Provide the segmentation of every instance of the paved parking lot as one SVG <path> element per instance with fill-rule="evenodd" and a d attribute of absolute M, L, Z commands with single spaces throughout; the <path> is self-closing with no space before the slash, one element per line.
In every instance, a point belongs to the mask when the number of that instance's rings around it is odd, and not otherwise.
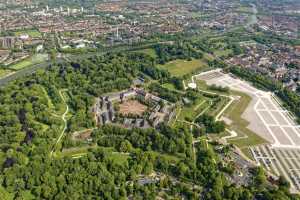
<path fill-rule="evenodd" d="M 276 96 L 270 92 L 265 92 L 254 87 L 249 83 L 233 76 L 229 74 L 224 74 L 219 70 L 215 70 L 210 72 L 205 72 L 204 74 L 196 75 L 195 79 L 205 80 L 208 85 L 213 84 L 224 87 L 228 87 L 232 90 L 240 91 L 249 95 L 252 99 L 250 103 L 242 115 L 242 117 L 249 122 L 248 128 L 260 136 L 269 141 L 270 145 L 263 145 L 255 147 L 250 147 L 250 150 L 256 162 L 275 175 L 283 175 L 291 184 L 291 192 L 300 192 L 300 126 L 295 122 L 294 118 L 280 103 Z"/>
<path fill-rule="evenodd" d="M 257 163 L 258 163 L 276 175 L 283 175 L 291 184 L 291 189 L 294 191 L 299 191 L 300 189 L 300 150 L 296 149 L 289 149 L 275 148 L 269 145 L 263 145 L 261 146 L 255 147 L 251 147 L 250 149 L 253 156 Z"/>
<path fill-rule="evenodd" d="M 194 77 L 197 79 L 204 80 L 209 85 L 215 84 L 220 86 L 227 87 L 233 90 L 239 91 L 247 94 L 252 97 L 250 104 L 245 111 L 242 116 L 242 117 L 250 123 L 248 128 L 262 137 L 271 143 L 273 147 L 284 148 L 300 148 L 300 130 L 299 126 L 295 123 L 293 118 L 286 109 L 281 106 L 276 96 L 270 92 L 266 92 L 258 89 L 254 87 L 246 81 L 236 78 L 231 75 L 222 73 L 220 70 L 215 70 L 200 74 Z"/>

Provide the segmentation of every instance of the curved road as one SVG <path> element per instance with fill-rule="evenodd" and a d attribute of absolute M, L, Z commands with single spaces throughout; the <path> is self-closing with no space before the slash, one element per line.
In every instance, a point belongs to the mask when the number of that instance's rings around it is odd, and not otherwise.
<path fill-rule="evenodd" d="M 51 158 L 52 156 L 52 155 L 56 147 L 56 146 L 61 140 L 64 135 L 65 132 L 67 128 L 67 123 L 66 116 L 69 110 L 69 107 L 65 100 L 63 96 L 62 91 L 66 91 L 64 90 L 60 90 L 59 93 L 63 101 L 66 106 L 66 110 L 63 114 L 61 118 L 62 119 L 64 123 L 64 127 L 54 146 L 51 152 L 50 153 Z"/>

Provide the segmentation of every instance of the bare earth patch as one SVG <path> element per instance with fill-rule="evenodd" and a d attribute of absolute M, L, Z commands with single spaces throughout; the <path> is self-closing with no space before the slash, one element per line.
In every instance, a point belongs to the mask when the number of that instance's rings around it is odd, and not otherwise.
<path fill-rule="evenodd" d="M 129 100 L 124 102 L 119 105 L 120 107 L 120 113 L 124 114 L 122 115 L 132 114 L 137 115 L 141 115 L 147 110 L 147 106 L 144 105 L 135 100 Z"/>
<path fill-rule="evenodd" d="M 73 140 L 86 140 L 90 138 L 91 138 L 92 129 L 89 129 L 85 130 L 76 132 L 75 131 L 72 135 Z"/>

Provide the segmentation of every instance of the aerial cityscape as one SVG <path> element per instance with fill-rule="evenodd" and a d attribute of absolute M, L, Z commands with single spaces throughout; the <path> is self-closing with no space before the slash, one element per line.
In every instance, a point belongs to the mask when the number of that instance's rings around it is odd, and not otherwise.
<path fill-rule="evenodd" d="M 226 200 L 300 200 L 300 0 L 0 0 L 0 200 L 33 200 L 38 199 L 69 200 L 115 200 L 169 200 L 173 199 Z"/>

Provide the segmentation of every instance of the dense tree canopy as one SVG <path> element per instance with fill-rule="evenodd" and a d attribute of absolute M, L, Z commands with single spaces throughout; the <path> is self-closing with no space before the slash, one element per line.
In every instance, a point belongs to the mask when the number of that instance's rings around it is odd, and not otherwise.
<path fill-rule="evenodd" d="M 168 199 L 205 199 L 209 200 L 224 199 L 232 200 L 259 199 L 274 199 L 274 194 L 281 199 L 298 199 L 288 193 L 288 185 L 282 180 L 279 189 L 269 185 L 265 182 L 265 175 L 259 170 L 254 170 L 253 183 L 248 186 L 237 186 L 226 178 L 226 174 L 220 169 L 220 159 L 213 149 L 211 144 L 205 145 L 201 143 L 193 145 L 192 133 L 185 126 L 171 127 L 162 123 L 156 130 L 152 129 L 126 129 L 121 127 L 109 126 L 96 127 L 91 110 L 94 98 L 105 93 L 127 89 L 136 77 L 145 75 L 155 79 L 170 79 L 169 74 L 165 71 L 156 68 L 152 59 L 146 55 L 131 53 L 126 54 L 122 53 L 94 57 L 77 62 L 55 65 L 12 83 L 0 89 L 0 194 L 2 199 L 133 199 L 154 199 L 158 196 Z M 91 138 L 92 144 L 86 144 L 86 154 L 78 157 L 71 156 L 60 150 L 70 146 L 76 147 L 77 143 L 71 145 L 69 135 L 75 131 L 94 127 Z M 159 84 L 152 84 L 149 89 L 172 102 L 178 101 L 183 94 L 163 89 Z M 222 124 L 217 124 L 208 116 L 202 116 L 197 122 L 213 132 L 217 132 L 224 128 Z M 62 115 L 67 111 L 67 136 L 54 148 L 64 126 Z M 188 91 L 186 95 L 192 99 L 196 96 L 195 91 Z M 153 174 L 160 178 L 151 179 Z M 54 156 L 49 152 L 54 149 Z"/>

